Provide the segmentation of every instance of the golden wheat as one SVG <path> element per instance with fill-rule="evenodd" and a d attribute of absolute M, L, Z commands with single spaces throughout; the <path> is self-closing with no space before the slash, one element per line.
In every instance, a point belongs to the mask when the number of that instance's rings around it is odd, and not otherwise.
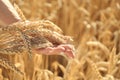
<path fill-rule="evenodd" d="M 25 74 L 24 77 L 19 76 L 16 74 L 1 67 L 0 72 L 0 79 L 7 80 L 13 80 L 17 79 L 22 80 L 120 80 L 120 40 L 120 33 L 119 35 L 120 27 L 120 15 L 119 17 L 120 11 L 120 1 L 118 0 L 48 0 L 31 0 L 33 1 L 27 0 L 10 0 L 13 4 L 16 3 L 19 7 L 18 9 L 16 5 L 16 7 L 18 12 L 22 18 L 23 20 L 27 19 L 31 21 L 27 23 L 28 26 L 23 27 L 24 23 L 24 21 L 20 23 L 16 25 L 18 25 L 20 29 L 27 29 L 31 30 L 38 29 L 38 28 L 46 34 L 49 32 L 49 38 L 52 36 L 54 40 L 60 43 L 64 43 L 64 41 L 71 41 L 71 40 L 68 36 L 64 37 L 60 35 L 64 34 L 70 36 L 72 36 L 74 40 L 73 44 L 75 45 L 76 49 L 76 55 L 75 59 L 69 60 L 64 59 L 62 56 L 53 56 L 33 55 L 33 59 L 31 61 L 28 57 L 24 51 L 23 55 L 16 55 L 12 57 L 7 57 L 9 61 L 10 61 L 16 64 L 16 63 L 20 63 L 21 67 L 17 67 Z M 0 35 L 0 39 L 3 43 L 4 38 L 5 38 L 4 34 Z M 44 31 L 47 29 L 48 30 L 50 29 L 55 32 L 57 32 L 57 34 L 53 34 L 53 32 L 49 31 Z M 26 17 L 27 18 L 23 17 L 22 10 Z M 5 57 L 7 56 L 1 55 L 0 54 L 1 57 Z M 6 37 L 6 41 L 10 41 Z M 57 24 L 60 28 L 56 27 Z M 62 38 L 59 39 L 58 36 Z M 55 23 L 56 25 L 52 24 Z M 5 73 L 8 72 L 7 74 Z"/>

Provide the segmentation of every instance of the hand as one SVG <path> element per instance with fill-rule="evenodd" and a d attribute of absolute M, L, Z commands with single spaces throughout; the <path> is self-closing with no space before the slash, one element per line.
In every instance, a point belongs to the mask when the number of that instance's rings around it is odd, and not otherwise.
<path fill-rule="evenodd" d="M 73 45 L 67 44 L 60 44 L 62 45 L 58 45 L 57 47 L 52 47 L 40 48 L 36 49 L 36 50 L 38 54 L 51 55 L 61 55 L 68 58 L 74 58 L 75 56 L 74 50 L 75 52 Z"/>

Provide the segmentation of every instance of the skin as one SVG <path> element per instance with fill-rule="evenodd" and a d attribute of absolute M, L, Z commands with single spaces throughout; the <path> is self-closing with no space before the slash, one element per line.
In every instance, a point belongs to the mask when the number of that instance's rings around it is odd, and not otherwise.
<path fill-rule="evenodd" d="M 62 45 L 58 45 L 57 47 L 49 47 L 42 49 L 36 49 L 35 52 L 36 50 L 38 54 L 41 53 L 47 55 L 61 55 L 68 58 L 74 58 L 75 56 L 74 51 L 74 47 L 72 45 L 66 44 L 60 44 Z"/>
<path fill-rule="evenodd" d="M 8 25 L 21 20 L 18 14 L 12 5 L 9 1 L 10 0 L 0 0 L 0 22 L 4 24 L 4 25 Z"/>
<path fill-rule="evenodd" d="M 5 25 L 9 25 L 16 22 L 21 21 L 21 20 L 18 14 L 12 5 L 8 0 L 0 0 L 0 22 L 1 22 Z M 41 49 L 42 48 L 38 49 L 40 48 L 34 50 L 39 54 L 50 55 L 60 55 L 67 56 L 69 58 L 74 58 L 75 54 L 74 56 L 73 47 L 73 46 L 66 44 L 62 44 L 60 45 L 56 46 L 58 47 L 48 47 Z"/>

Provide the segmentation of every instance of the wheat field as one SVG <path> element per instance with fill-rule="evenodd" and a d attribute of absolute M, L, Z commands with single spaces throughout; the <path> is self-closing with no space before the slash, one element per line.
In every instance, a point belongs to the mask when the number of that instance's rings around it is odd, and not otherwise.
<path fill-rule="evenodd" d="M 30 21 L 39 20 L 43 20 L 43 19 L 52 21 L 54 23 L 60 27 L 63 31 L 65 35 L 71 36 L 74 40 L 72 44 L 75 46 L 75 53 L 76 55 L 74 59 L 68 59 L 68 60 L 62 56 L 53 55 L 51 56 L 39 55 L 35 54 L 32 59 L 29 59 L 28 55 L 24 53 L 23 53 L 19 55 L 10 56 L 6 55 L 2 55 L 0 54 L 1 57 L 3 57 L 7 58 L 10 62 L 14 63 L 17 68 L 23 72 L 24 72 L 24 76 L 22 76 L 2 66 L 0 66 L 0 80 L 120 80 L 120 0 L 10 0 L 12 4 L 16 3 L 19 7 L 23 13 L 27 20 L 32 20 Z"/>

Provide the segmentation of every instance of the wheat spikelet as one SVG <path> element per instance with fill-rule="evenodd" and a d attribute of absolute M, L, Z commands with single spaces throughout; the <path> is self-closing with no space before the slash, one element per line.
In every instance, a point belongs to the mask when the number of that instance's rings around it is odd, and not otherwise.
<path fill-rule="evenodd" d="M 100 61 L 96 63 L 97 66 L 99 71 L 102 73 L 105 73 L 100 75 L 104 76 L 106 74 L 107 74 L 109 62 L 101 61 Z"/>
<path fill-rule="evenodd" d="M 6 54 L 10 55 L 13 54 L 11 55 L 15 54 L 22 53 L 26 51 L 26 46 L 25 48 L 24 40 L 22 40 L 19 36 L 20 34 L 16 36 L 14 35 L 15 36 L 10 36 L 8 35 L 8 38 L 11 39 L 9 37 L 11 37 L 15 38 L 13 40 L 8 40 L 7 42 L 6 38 L 2 40 L 1 41 L 0 47 L 1 45 L 0 53 L 2 54 Z M 38 49 L 39 48 L 43 48 L 52 46 L 54 45 L 43 37 L 41 36 L 37 36 L 35 37 L 28 38 L 31 40 L 29 40 L 31 45 L 31 50 Z M 19 37 L 17 38 L 16 38 L 13 37 Z"/>
<path fill-rule="evenodd" d="M 116 79 L 111 75 L 107 75 L 102 79 L 105 80 L 118 80 Z"/>
<path fill-rule="evenodd" d="M 33 26 L 33 28 L 29 27 L 29 25 L 32 26 L 30 25 L 32 24 L 25 25 L 24 22 L 19 22 L 17 23 L 16 23 L 7 27 L 3 27 L 3 29 L 2 27 L 3 31 L 7 31 L 12 32 L 17 29 L 17 32 L 18 30 L 21 34 L 24 40 L 27 47 L 27 49 L 28 47 L 30 52 L 30 43 L 28 37 L 26 36 L 31 34 L 29 33 L 34 34 L 35 32 L 37 36 L 38 35 L 42 37 L 42 36 L 48 38 L 50 40 L 52 41 L 50 42 L 54 42 L 52 43 L 57 42 L 58 44 L 63 43 L 67 43 L 72 41 L 71 37 L 67 36 L 62 36 L 64 35 L 57 33 L 59 32 L 55 32 L 59 30 L 59 28 L 57 29 L 58 28 L 53 29 L 55 28 L 52 29 L 50 26 L 50 30 L 48 26 L 48 28 L 44 27 L 40 27 L 42 26 L 34 28 Z M 28 26 L 27 28 L 26 28 L 22 26 Z M 27 24 L 26 21 L 25 23 Z M 44 24 L 45 26 L 45 23 Z M 45 28 L 47 29 L 44 29 Z"/>
<path fill-rule="evenodd" d="M 54 77 L 52 76 L 54 76 L 52 72 L 48 70 L 40 70 L 36 72 L 36 80 L 54 80 Z"/>
<path fill-rule="evenodd" d="M 20 29 L 19 32 L 21 33 L 23 41 L 25 45 L 28 50 L 28 54 L 31 59 L 32 57 L 32 53 L 31 48 L 32 50 L 30 40 L 28 36 L 25 34 L 24 35 L 24 31 L 23 33 Z"/>
<path fill-rule="evenodd" d="M 34 37 L 30 39 L 31 43 L 33 49 L 42 48 L 53 46 L 54 45 L 43 37 L 41 36 L 39 37 Z"/>
<path fill-rule="evenodd" d="M 54 31 L 58 33 L 63 34 L 63 31 L 56 25 L 50 21 L 48 20 L 42 20 L 38 23 L 40 24 L 40 28 L 44 28 L 49 30 Z"/>
<path fill-rule="evenodd" d="M 107 68 L 109 63 L 110 62 L 99 61 L 101 62 L 97 62 L 96 65 L 99 67 L 103 67 Z"/>
<path fill-rule="evenodd" d="M 85 61 L 84 57 L 83 59 L 81 59 L 80 63 L 77 59 L 69 60 L 67 67 L 66 65 L 66 70 L 64 75 L 64 79 L 66 80 L 70 79 L 68 80 L 74 80 L 81 79 L 79 80 L 84 79 L 85 79 L 85 76 L 82 70 L 82 66 L 84 66 Z"/>
<path fill-rule="evenodd" d="M 20 8 L 19 8 L 17 4 L 14 3 L 14 7 L 18 13 L 20 17 L 24 22 L 26 19 L 23 13 Z"/>
<path fill-rule="evenodd" d="M 19 41 L 19 37 L 18 39 L 17 36 L 12 36 L 11 34 L 7 33 L 1 33 L 0 38 L 0 48 L 1 46 L 0 50 L 0 54 L 6 54 L 11 55 L 12 54 L 16 54 L 23 51 L 22 50 L 21 48 L 23 48 L 21 44 L 22 43 L 16 43 Z M 17 38 L 18 40 L 18 41 L 16 40 Z"/>
<path fill-rule="evenodd" d="M 59 44 L 63 43 L 67 43 L 71 42 L 72 38 L 71 40 L 71 37 L 67 36 L 62 36 L 64 35 L 59 34 L 56 32 L 51 31 L 46 29 L 41 29 L 37 31 L 35 30 L 26 30 L 25 33 L 28 34 L 32 35 L 36 35 L 47 38 L 50 42 Z"/>
<path fill-rule="evenodd" d="M 96 65 L 93 61 L 88 58 L 86 59 L 87 61 L 91 67 L 95 75 L 94 74 L 95 78 L 95 79 L 100 80 L 102 80 L 103 77 L 101 75 Z"/>
<path fill-rule="evenodd" d="M 12 64 L 7 60 L 1 57 L 0 58 L 0 65 L 4 66 L 6 69 L 9 69 L 21 75 L 23 75 L 23 73 Z"/>
<path fill-rule="evenodd" d="M 0 79 L 3 80 L 2 69 L 0 69 Z"/>
<path fill-rule="evenodd" d="M 46 29 L 57 32 L 58 33 L 62 34 L 63 33 L 61 29 L 56 25 L 50 21 L 48 20 L 39 20 L 35 21 L 23 21 L 17 22 L 7 26 L 2 27 L 2 26 L 0 27 L 4 28 L 2 29 L 7 31 L 14 30 L 16 31 L 17 29 L 15 28 L 19 28 L 20 30 L 29 29 Z"/>
<path fill-rule="evenodd" d="M 43 36 L 47 38 L 52 42 L 54 42 L 55 40 L 55 42 L 59 44 L 63 43 L 67 43 L 66 42 L 63 38 L 60 38 L 64 36 L 58 34 L 58 33 L 50 31 L 50 30 L 45 29 L 41 29 L 40 31 L 39 29 L 39 33 L 42 37 Z M 58 42 L 56 42 L 56 41 L 57 41 Z"/>
<path fill-rule="evenodd" d="M 88 40 L 87 45 L 91 46 L 95 46 L 100 48 L 100 49 L 104 51 L 105 54 L 107 59 L 108 59 L 108 56 L 110 52 L 108 48 L 103 44 L 97 41 L 89 41 Z"/>
<path fill-rule="evenodd" d="M 109 56 L 109 63 L 108 70 L 108 74 L 113 75 L 113 72 L 117 63 L 116 48 L 114 46 Z"/>
<path fill-rule="evenodd" d="M 52 63 L 52 68 L 54 71 L 54 75 L 58 76 L 56 75 L 58 75 L 58 71 L 57 71 L 60 67 L 60 69 L 64 75 L 65 73 L 65 67 L 59 63 L 55 61 L 55 62 Z"/>
<path fill-rule="evenodd" d="M 30 40 L 29 37 L 26 34 L 24 34 L 23 30 L 19 29 L 20 26 L 18 26 L 19 25 L 19 22 L 18 25 L 17 24 L 13 25 L 13 26 L 11 25 L 10 26 L 2 27 L 2 30 L 4 32 L 12 33 L 12 36 L 14 33 L 17 33 L 17 32 L 20 33 L 22 37 L 21 38 L 22 38 L 26 47 L 28 49 L 28 53 L 30 57 L 32 57 L 31 44 L 30 44 Z M 12 26 L 12 27 L 11 26 Z"/>

